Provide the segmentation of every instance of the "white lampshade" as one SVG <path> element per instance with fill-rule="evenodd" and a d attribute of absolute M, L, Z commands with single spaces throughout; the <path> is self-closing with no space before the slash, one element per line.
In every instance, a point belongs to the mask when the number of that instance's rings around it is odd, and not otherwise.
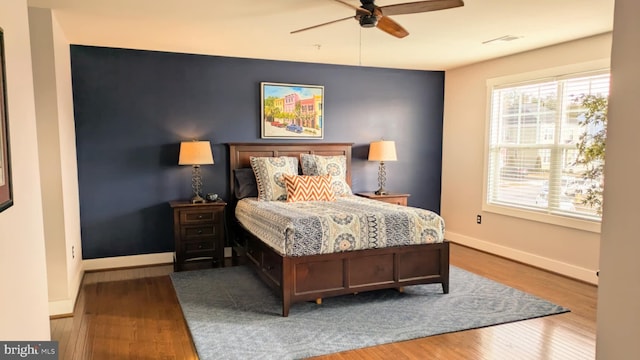
<path fill-rule="evenodd" d="M 374 142 L 370 144 L 368 160 L 371 161 L 396 161 L 397 159 L 395 143 L 394 141 L 389 141 L 382 140 Z"/>
<path fill-rule="evenodd" d="M 197 165 L 214 164 L 214 162 L 210 142 L 208 141 L 186 141 L 181 143 L 180 148 L 179 161 L 179 165 Z"/>

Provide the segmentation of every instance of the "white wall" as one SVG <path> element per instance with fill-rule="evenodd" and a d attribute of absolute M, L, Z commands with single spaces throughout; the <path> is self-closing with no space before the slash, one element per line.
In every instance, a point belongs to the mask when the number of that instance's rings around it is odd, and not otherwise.
<path fill-rule="evenodd" d="M 40 166 L 40 171 L 43 176 L 42 187 L 42 194 L 49 292 L 50 315 L 55 315 L 72 313 L 75 300 L 82 274 L 77 169 L 71 82 L 69 45 L 49 9 L 29 8 L 29 13 L 33 67 Z"/>
<path fill-rule="evenodd" d="M 79 194 L 76 146 L 75 121 L 74 117 L 70 51 L 69 44 L 54 14 L 52 18 L 52 32 L 53 36 L 56 80 L 56 93 L 58 101 L 58 133 L 60 141 L 60 165 L 62 181 L 63 203 L 66 250 L 65 256 L 67 261 L 67 279 L 69 286 L 69 293 L 65 305 L 66 309 L 59 309 L 60 313 L 73 309 L 84 271 L 83 270 L 81 238 Z"/>
<path fill-rule="evenodd" d="M 6 79 L 8 103 L 8 113 L 14 201 L 14 205 L 0 213 L 0 287 L 2 291 L 0 298 L 0 340 L 50 340 L 50 331 L 48 313 L 44 234 L 42 216 L 42 204 L 41 199 L 36 126 L 27 5 L 27 0 L 2 0 L 0 4 L 0 26 L 4 31 L 6 59 Z"/>
<path fill-rule="evenodd" d="M 552 68 L 562 72 L 577 65 L 583 69 L 607 67 L 609 63 L 611 40 L 611 33 L 475 64 L 445 72 L 445 87 L 442 186 L 442 214 L 446 222 L 447 239 L 593 283 L 597 281 L 595 273 L 598 268 L 600 240 L 600 234 L 506 216 L 482 211 L 483 197 L 483 184 L 487 103 L 487 79 L 524 74 L 534 76 Z M 476 214 L 482 214 L 482 224 L 476 224 Z M 488 46 L 509 46 L 496 44 Z"/>
<path fill-rule="evenodd" d="M 29 8 L 29 14 L 35 98 L 39 155 L 39 168 L 44 180 L 41 184 L 47 265 L 48 291 L 49 301 L 56 301 L 66 298 L 68 291 L 68 285 L 66 281 L 66 272 L 64 214 L 62 207 L 62 188 L 60 172 L 60 146 L 59 137 L 55 136 L 58 132 L 57 109 L 57 100 L 55 94 L 55 76 L 53 56 L 53 44 L 51 34 L 51 19 L 49 10 Z"/>
<path fill-rule="evenodd" d="M 638 97 L 640 93 L 640 23 L 637 18 L 640 13 L 640 3 L 636 0 L 616 0 L 615 7 L 612 58 L 612 72 L 605 172 L 606 186 L 604 196 L 604 208 L 602 228 L 601 263 L 600 285 L 598 294 L 597 331 L 597 341 L 596 352 L 598 359 L 640 359 L 640 262 L 637 257 L 640 252 L 640 238 L 638 234 L 638 225 L 640 217 L 640 189 L 637 182 L 640 177 L 640 158 L 638 154 L 638 141 L 640 134 L 640 124 L 638 112 Z"/>

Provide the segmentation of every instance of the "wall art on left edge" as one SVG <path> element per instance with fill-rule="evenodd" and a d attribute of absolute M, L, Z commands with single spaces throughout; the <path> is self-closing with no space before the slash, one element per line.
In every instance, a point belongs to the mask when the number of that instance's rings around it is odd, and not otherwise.
<path fill-rule="evenodd" d="M 11 179 L 10 162 L 9 149 L 8 113 L 6 105 L 7 103 L 5 78 L 6 80 L 5 65 L 4 38 L 2 29 L 0 27 L 0 114 L 0 212 L 8 208 L 13 205 Z"/>
<path fill-rule="evenodd" d="M 324 86 L 261 82 L 261 137 L 277 139 L 323 139 L 324 135 Z"/>

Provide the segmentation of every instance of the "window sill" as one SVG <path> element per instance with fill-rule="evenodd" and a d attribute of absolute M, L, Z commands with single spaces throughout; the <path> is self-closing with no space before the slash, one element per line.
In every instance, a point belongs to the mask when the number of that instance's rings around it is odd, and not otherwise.
<path fill-rule="evenodd" d="M 596 233 L 600 233 L 601 229 L 601 221 L 593 221 L 565 216 L 556 215 L 537 211 L 498 205 L 496 204 L 485 204 L 481 207 L 483 211 L 534 221 L 544 223 L 576 229 Z"/>

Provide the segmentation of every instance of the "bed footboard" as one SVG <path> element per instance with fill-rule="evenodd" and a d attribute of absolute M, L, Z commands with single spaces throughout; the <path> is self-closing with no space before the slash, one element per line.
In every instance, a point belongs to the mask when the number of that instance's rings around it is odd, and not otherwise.
<path fill-rule="evenodd" d="M 282 316 L 288 316 L 290 306 L 298 302 L 316 300 L 334 296 L 380 289 L 397 288 L 412 285 L 434 283 L 441 283 L 445 295 L 449 290 L 449 242 L 405 246 L 297 257 L 282 256 L 250 234 L 246 234 L 247 238 L 247 259 L 256 268 L 258 275 L 282 297 Z"/>

